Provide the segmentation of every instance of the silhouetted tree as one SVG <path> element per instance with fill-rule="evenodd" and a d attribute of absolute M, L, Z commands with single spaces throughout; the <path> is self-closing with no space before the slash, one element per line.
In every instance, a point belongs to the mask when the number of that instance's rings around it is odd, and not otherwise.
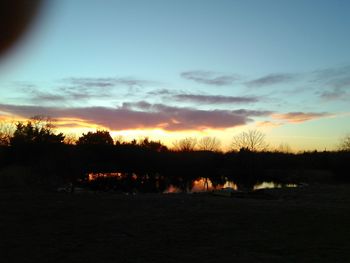
<path fill-rule="evenodd" d="M 292 151 L 291 146 L 290 148 L 289 144 L 285 143 L 282 143 L 277 147 L 276 152 L 283 153 L 291 153 Z"/>
<path fill-rule="evenodd" d="M 142 140 L 141 140 L 139 144 L 140 146 L 145 148 L 151 150 L 158 152 L 166 151 L 167 149 L 168 148 L 159 141 L 155 141 L 149 140 L 147 137 Z"/>
<path fill-rule="evenodd" d="M 78 145 L 113 145 L 113 140 L 108 131 L 102 130 L 98 130 L 95 132 L 88 132 L 87 134 L 83 134 L 78 140 L 76 143 Z"/>
<path fill-rule="evenodd" d="M 339 148 L 339 150 L 344 151 L 350 151 L 350 135 L 348 135 L 344 137 L 341 141 Z"/>
<path fill-rule="evenodd" d="M 220 149 L 221 144 L 220 140 L 215 137 L 211 137 L 207 136 L 202 138 L 198 141 L 198 148 L 199 150 L 208 151 L 219 151 Z"/>
<path fill-rule="evenodd" d="M 71 133 L 69 134 L 65 134 L 64 143 L 64 144 L 71 145 L 75 145 L 78 139 L 76 135 L 77 134 Z"/>
<path fill-rule="evenodd" d="M 34 117 L 25 124 L 22 122 L 18 122 L 16 125 L 16 129 L 13 135 L 10 139 L 10 145 L 34 144 L 53 144 L 62 143 L 64 139 L 63 133 L 55 134 L 53 129 L 55 128 L 50 119 L 41 117 Z"/>
<path fill-rule="evenodd" d="M 189 137 L 182 139 L 178 141 L 173 142 L 174 148 L 174 150 L 179 151 L 185 152 L 194 151 L 197 144 L 197 139 L 192 137 Z"/>
<path fill-rule="evenodd" d="M 0 121 L 0 146 L 7 146 L 10 144 L 10 140 L 13 135 L 14 132 L 16 127 L 15 126 L 13 123 L 9 123 L 9 122 L 2 121 L 1 123 Z"/>
<path fill-rule="evenodd" d="M 119 135 L 113 138 L 114 140 L 115 145 L 120 145 L 124 143 L 125 143 L 124 137 L 121 135 Z"/>
<path fill-rule="evenodd" d="M 241 149 L 245 149 L 253 152 L 262 151 L 263 151 L 267 149 L 268 145 L 265 140 L 265 135 L 261 132 L 257 130 L 250 130 L 246 132 L 243 132 L 233 138 L 232 147 L 232 149 L 238 151 Z"/>

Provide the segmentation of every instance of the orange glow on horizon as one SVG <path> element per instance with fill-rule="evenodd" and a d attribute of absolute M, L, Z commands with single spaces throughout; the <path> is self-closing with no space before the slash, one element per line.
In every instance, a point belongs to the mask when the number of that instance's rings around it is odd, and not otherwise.
<path fill-rule="evenodd" d="M 217 129 L 211 128 L 201 128 L 189 130 L 180 130 L 172 131 L 166 130 L 166 125 L 161 124 L 153 128 L 141 128 L 118 130 L 112 130 L 107 127 L 78 118 L 63 117 L 61 118 L 53 118 L 51 122 L 56 126 L 55 131 L 64 133 L 66 135 L 74 135 L 77 139 L 84 133 L 93 132 L 97 130 L 108 130 L 114 140 L 120 136 L 124 142 L 129 142 L 135 139 L 139 140 L 146 137 L 154 141 L 159 141 L 171 149 L 174 145 L 174 142 L 186 138 L 191 137 L 199 139 L 207 136 L 216 138 L 220 140 L 222 145 L 221 150 L 225 152 L 229 150 L 232 143 L 233 137 L 244 131 L 252 129 L 260 129 L 266 136 L 266 140 L 270 146 L 269 150 L 274 150 L 282 143 L 287 143 L 295 152 L 313 150 L 335 150 L 339 138 L 326 136 L 318 137 L 311 134 L 306 134 L 304 126 L 308 125 L 308 121 L 296 125 L 289 122 L 279 125 L 275 125 L 274 120 L 270 121 L 258 121 L 243 125 L 230 128 Z M 25 122 L 29 119 L 18 116 L 5 114 L 0 114 L 0 122 L 8 123 L 15 128 L 15 123 L 19 121 Z M 333 116 L 328 116 L 321 118 L 331 121 Z M 317 124 L 317 120 L 314 120 L 313 125 Z M 302 135 L 299 134 L 302 130 Z"/>

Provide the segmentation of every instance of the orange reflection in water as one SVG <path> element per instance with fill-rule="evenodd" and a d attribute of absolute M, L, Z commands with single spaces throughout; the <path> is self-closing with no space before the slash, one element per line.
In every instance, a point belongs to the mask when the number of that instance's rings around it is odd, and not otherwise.
<path fill-rule="evenodd" d="M 114 173 L 89 173 L 88 175 L 88 179 L 89 181 L 93 181 L 99 178 L 116 177 L 120 178 L 122 177 L 122 173 L 116 172 Z"/>
<path fill-rule="evenodd" d="M 225 184 L 221 185 L 213 186 L 213 185 L 210 179 L 204 178 L 203 177 L 194 181 L 191 189 L 188 189 L 187 192 L 192 193 L 203 192 L 215 190 L 225 188 L 232 188 L 232 189 L 236 190 L 238 189 L 237 185 L 233 182 L 228 180 Z M 178 193 L 183 192 L 181 189 L 173 185 L 171 185 L 162 193 Z"/>
<path fill-rule="evenodd" d="M 178 193 L 182 192 L 181 189 L 172 185 L 171 185 L 162 193 L 166 194 L 173 193 Z"/>

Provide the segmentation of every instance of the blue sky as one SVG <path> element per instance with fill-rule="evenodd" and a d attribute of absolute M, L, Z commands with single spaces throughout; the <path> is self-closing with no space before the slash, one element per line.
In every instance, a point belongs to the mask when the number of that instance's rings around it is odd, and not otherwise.
<path fill-rule="evenodd" d="M 138 130 L 139 134 L 152 135 L 149 130 L 158 129 L 171 133 L 173 137 L 199 134 L 221 136 L 227 143 L 233 135 L 246 129 L 257 128 L 265 132 L 271 144 L 288 143 L 295 149 L 321 149 L 334 147 L 340 137 L 350 132 L 350 47 L 350 5 L 349 1 L 252 1 L 158 0 L 140 1 L 55 0 L 46 5 L 41 15 L 21 44 L 14 49 L 7 60 L 0 61 L 0 114 L 4 116 L 29 117 L 36 114 L 50 115 L 56 119 L 65 118 L 70 120 L 62 128 L 85 126 L 91 128 L 94 124 L 116 131 Z"/>

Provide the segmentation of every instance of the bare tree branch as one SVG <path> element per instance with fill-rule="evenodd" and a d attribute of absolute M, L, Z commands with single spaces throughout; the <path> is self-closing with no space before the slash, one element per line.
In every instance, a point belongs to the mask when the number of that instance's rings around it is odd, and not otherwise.
<path fill-rule="evenodd" d="M 202 138 L 198 141 L 198 148 L 199 150 L 208 151 L 220 151 L 220 148 L 221 144 L 220 140 L 215 137 L 211 137 L 207 136 Z"/>
<path fill-rule="evenodd" d="M 339 148 L 339 150 L 344 151 L 350 151 L 350 134 L 348 134 L 348 135 L 344 137 L 341 141 Z"/>
<path fill-rule="evenodd" d="M 174 150 L 179 151 L 194 151 L 197 144 L 197 139 L 192 137 L 189 137 L 182 139 L 178 141 L 173 142 Z"/>
<path fill-rule="evenodd" d="M 232 147 L 233 150 L 237 150 L 238 151 L 242 149 L 247 149 L 247 150 L 256 152 L 257 151 L 263 151 L 267 149 L 268 145 L 265 140 L 265 134 L 257 130 L 250 130 L 246 132 L 243 132 L 233 138 Z"/>

